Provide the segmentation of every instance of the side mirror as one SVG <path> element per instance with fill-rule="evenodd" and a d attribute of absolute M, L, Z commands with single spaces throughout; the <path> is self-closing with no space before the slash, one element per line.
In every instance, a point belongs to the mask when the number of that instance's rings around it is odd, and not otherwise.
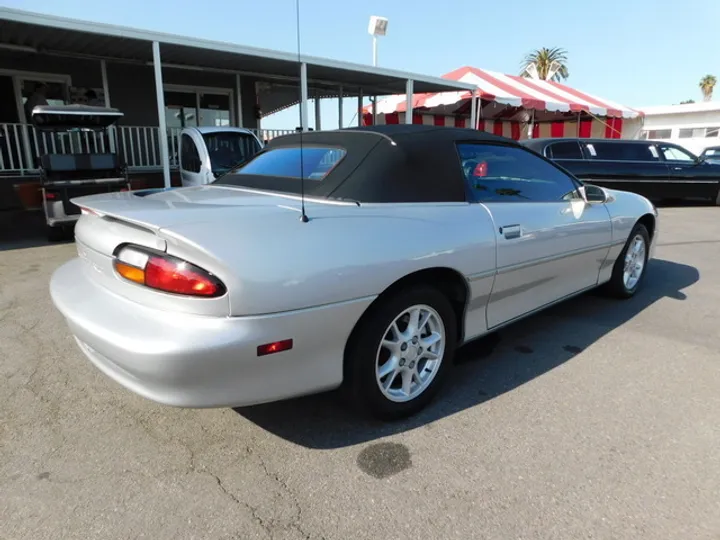
<path fill-rule="evenodd" d="M 601 187 L 590 184 L 585 184 L 582 191 L 585 201 L 589 204 L 605 204 L 608 200 L 608 195 L 606 191 Z"/>

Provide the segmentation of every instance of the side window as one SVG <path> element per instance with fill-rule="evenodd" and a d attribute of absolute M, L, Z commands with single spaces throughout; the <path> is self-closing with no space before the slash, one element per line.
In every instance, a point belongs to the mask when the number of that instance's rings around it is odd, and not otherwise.
<path fill-rule="evenodd" d="M 462 143 L 457 145 L 466 182 L 476 199 L 482 202 L 557 202 L 579 197 L 576 185 L 568 175 L 532 152 L 517 147 L 478 143 Z"/>
<path fill-rule="evenodd" d="M 181 169 L 191 172 L 199 173 L 201 168 L 201 162 L 197 148 L 194 142 L 190 136 L 184 133 L 181 138 L 181 146 L 180 163 Z"/>
<path fill-rule="evenodd" d="M 548 157 L 555 159 L 567 159 L 582 160 L 583 156 L 579 144 L 575 141 L 566 141 L 551 144 L 548 149 Z"/>
<path fill-rule="evenodd" d="M 696 158 L 691 154 L 679 148 L 670 146 L 662 145 L 658 145 L 666 160 L 671 161 L 675 161 L 694 162 Z"/>
<path fill-rule="evenodd" d="M 585 144 L 586 153 L 591 159 L 600 160 L 623 161 L 658 161 L 659 157 L 653 145 L 649 143 L 596 142 Z"/>

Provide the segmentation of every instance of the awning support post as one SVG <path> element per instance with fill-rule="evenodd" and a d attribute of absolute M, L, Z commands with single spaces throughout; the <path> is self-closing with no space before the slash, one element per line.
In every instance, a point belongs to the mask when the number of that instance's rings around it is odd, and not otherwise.
<path fill-rule="evenodd" d="M 302 61 L 300 68 L 300 75 L 301 97 L 300 105 L 301 119 L 301 131 L 308 131 L 308 90 L 307 67 L 306 63 Z"/>
<path fill-rule="evenodd" d="M 361 127 L 363 126 L 363 92 L 361 88 L 359 91 L 358 97 L 357 108 L 358 126 Z"/>
<path fill-rule="evenodd" d="M 414 82 L 412 79 L 408 79 L 406 83 L 406 109 L 405 124 L 413 124 L 413 103 L 414 101 L 413 96 Z"/>
<path fill-rule="evenodd" d="M 314 100 L 315 106 L 315 130 L 320 132 L 321 128 L 321 98 L 316 96 Z"/>
<path fill-rule="evenodd" d="M 471 104 L 470 123 L 471 129 L 477 129 L 477 98 L 476 100 L 477 94 L 477 90 L 473 89 L 471 97 Z"/>
<path fill-rule="evenodd" d="M 580 130 L 581 118 L 581 114 L 582 113 L 578 112 L 577 120 L 577 124 L 576 135 L 579 139 L 580 136 Z"/>
<path fill-rule="evenodd" d="M 532 139 L 533 137 L 534 128 L 535 122 L 535 112 L 534 108 L 531 112 L 531 119 L 528 126 L 528 139 Z"/>
<path fill-rule="evenodd" d="M 158 137 L 160 145 L 160 155 L 163 167 L 164 184 L 166 188 L 171 188 L 171 182 L 168 143 L 168 137 L 165 114 L 164 90 L 163 85 L 161 62 L 160 47 L 159 42 L 156 41 L 152 43 L 153 59 L 158 117 L 159 132 Z"/>
<path fill-rule="evenodd" d="M 339 86 L 338 105 L 338 125 L 339 129 L 342 129 L 344 124 L 343 119 L 343 99 L 344 93 L 343 86 Z"/>
<path fill-rule="evenodd" d="M 108 81 L 106 60 L 101 58 L 100 62 L 102 82 L 104 98 L 104 106 L 108 108 L 111 106 L 109 86 Z M 114 124 L 109 131 L 109 138 L 108 136 L 110 151 L 115 154 L 115 148 L 116 130 Z"/>
<path fill-rule="evenodd" d="M 240 74 L 235 74 L 235 92 L 236 102 L 235 106 L 237 111 L 236 116 L 237 127 L 243 127 L 242 100 L 241 83 L 241 79 Z"/>
<path fill-rule="evenodd" d="M 372 111 L 373 125 L 377 125 L 377 95 L 374 95 L 372 99 Z"/>

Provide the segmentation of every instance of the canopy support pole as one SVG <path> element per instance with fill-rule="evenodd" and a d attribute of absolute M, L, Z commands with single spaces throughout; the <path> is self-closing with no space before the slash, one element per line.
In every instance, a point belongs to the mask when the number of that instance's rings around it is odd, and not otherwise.
<path fill-rule="evenodd" d="M 359 91 L 357 105 L 357 118 L 358 126 L 361 127 L 363 126 L 363 92 L 361 88 Z"/>
<path fill-rule="evenodd" d="M 338 125 L 339 129 L 342 129 L 344 124 L 343 119 L 343 94 L 344 96 L 343 86 L 339 86 L 338 107 Z"/>
<path fill-rule="evenodd" d="M 160 145 L 160 152 L 163 169 L 164 184 L 165 188 L 170 188 L 171 184 L 167 128 L 165 114 L 164 92 L 162 74 L 160 48 L 159 42 L 155 41 L 152 43 L 153 59 L 153 64 L 155 80 L 157 106 L 159 131 L 158 137 Z"/>
<path fill-rule="evenodd" d="M 302 61 L 300 68 L 300 75 L 301 97 L 300 104 L 301 126 L 301 131 L 308 131 L 308 91 L 307 68 L 307 64 Z"/>
<path fill-rule="evenodd" d="M 372 111 L 373 125 L 377 125 L 377 95 L 374 95 L 372 99 Z"/>
<path fill-rule="evenodd" d="M 471 129 L 476 130 L 478 125 L 477 120 L 477 98 L 476 100 L 477 93 L 477 89 L 473 89 L 471 97 L 471 106 L 470 121 L 470 125 Z"/>
<path fill-rule="evenodd" d="M 580 130 L 581 118 L 581 114 L 582 113 L 578 112 L 577 120 L 577 124 L 576 135 L 579 139 L 580 136 Z"/>
<path fill-rule="evenodd" d="M 535 122 L 535 111 L 534 108 L 531 112 L 531 118 L 530 122 L 528 126 L 528 139 L 532 139 L 533 137 L 534 128 Z"/>
<path fill-rule="evenodd" d="M 413 104 L 414 100 L 413 98 L 414 82 L 412 79 L 408 79 L 406 83 L 406 105 L 405 124 L 413 124 Z"/>
<path fill-rule="evenodd" d="M 321 131 L 321 97 L 316 96 L 314 100 L 315 108 L 315 131 Z"/>
<path fill-rule="evenodd" d="M 109 109 L 110 105 L 110 94 L 108 81 L 106 60 L 101 58 L 100 63 L 102 81 L 104 98 L 104 106 Z M 109 131 L 109 138 L 108 136 L 110 151 L 115 154 L 115 144 L 116 132 L 114 124 Z"/>
<path fill-rule="evenodd" d="M 242 101 L 241 82 L 241 78 L 239 73 L 235 73 L 235 89 L 236 105 L 237 112 L 236 116 L 237 126 L 241 128 L 243 127 Z"/>

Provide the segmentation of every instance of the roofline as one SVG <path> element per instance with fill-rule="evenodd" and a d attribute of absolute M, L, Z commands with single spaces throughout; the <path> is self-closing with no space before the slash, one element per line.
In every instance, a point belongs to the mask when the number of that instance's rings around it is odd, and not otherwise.
<path fill-rule="evenodd" d="M 526 139 L 519 141 L 520 144 L 524 144 L 536 142 L 539 143 L 549 143 L 569 141 L 573 141 L 589 143 L 606 142 L 615 144 L 626 143 L 639 144 L 656 143 L 681 145 L 672 141 L 657 139 L 616 139 L 597 137 L 592 138 L 576 137 L 540 137 L 542 138 Z"/>
<path fill-rule="evenodd" d="M 239 127 L 233 126 L 188 126 L 181 129 L 184 130 L 195 130 L 201 133 L 222 132 L 222 131 L 229 132 L 245 133 L 254 134 L 254 132 L 248 128 Z"/>
<path fill-rule="evenodd" d="M 415 81 L 456 89 L 471 90 L 475 89 L 474 85 L 446 79 L 360 64 L 268 49 L 246 46 L 226 42 L 195 38 L 160 32 L 144 30 L 104 23 L 99 23 L 4 7 L 0 7 L 0 20 L 7 20 L 19 23 L 33 24 L 60 29 L 143 41 L 169 44 L 264 58 L 290 62 L 303 62 L 307 64 L 333 69 L 364 72 L 375 75 Z"/>
<path fill-rule="evenodd" d="M 671 114 L 677 114 L 699 112 L 720 111 L 720 102 L 714 101 L 708 102 L 701 102 L 685 104 L 666 105 L 641 107 L 641 109 L 645 114 L 647 116 Z"/>

